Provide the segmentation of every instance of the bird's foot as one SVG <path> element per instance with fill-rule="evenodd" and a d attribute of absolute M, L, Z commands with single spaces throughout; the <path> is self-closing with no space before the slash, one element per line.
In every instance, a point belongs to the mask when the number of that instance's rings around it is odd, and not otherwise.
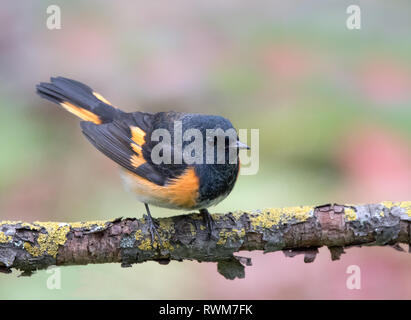
<path fill-rule="evenodd" d="M 215 229 L 215 224 L 214 220 L 211 215 L 208 211 L 207 209 L 200 209 L 200 214 L 202 214 L 203 218 L 207 228 L 208 232 L 209 239 L 211 239 L 213 232 Z"/>
<path fill-rule="evenodd" d="M 158 227 L 159 229 L 159 223 L 150 216 L 152 215 L 144 215 L 144 217 L 147 222 L 151 236 L 151 245 L 153 246 L 155 239 L 156 235 L 157 236 L 160 246 L 162 246 L 162 241 L 159 233 L 157 229 Z"/>

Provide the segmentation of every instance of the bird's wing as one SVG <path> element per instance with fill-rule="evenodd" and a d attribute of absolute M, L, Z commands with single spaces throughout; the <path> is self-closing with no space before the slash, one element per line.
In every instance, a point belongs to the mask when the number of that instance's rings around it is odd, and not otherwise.
<path fill-rule="evenodd" d="M 130 114 L 126 114 L 122 117 L 117 119 L 110 123 L 98 124 L 86 121 L 81 122 L 81 126 L 83 133 L 92 144 L 100 151 L 108 157 L 129 171 L 136 174 L 141 177 L 158 185 L 164 185 L 166 181 L 166 177 L 149 161 L 143 155 L 148 152 L 142 148 L 148 148 L 150 144 L 146 144 L 146 134 L 149 130 L 151 114 L 137 112 Z"/>

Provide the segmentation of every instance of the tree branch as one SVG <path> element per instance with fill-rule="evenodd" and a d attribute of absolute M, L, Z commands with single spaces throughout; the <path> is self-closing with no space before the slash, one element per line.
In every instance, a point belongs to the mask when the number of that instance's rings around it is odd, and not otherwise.
<path fill-rule="evenodd" d="M 148 227 L 144 219 L 119 218 L 111 221 L 96 221 L 72 223 L 4 221 L 0 222 L 0 271 L 9 272 L 14 268 L 23 271 L 23 275 L 30 275 L 33 271 L 51 266 L 78 265 L 93 263 L 120 263 L 125 267 L 151 260 L 166 264 L 171 260 L 193 260 L 219 263 L 217 269 L 225 277 L 231 279 L 244 277 L 244 265 L 251 265 L 251 259 L 232 255 L 236 252 L 243 251 L 261 250 L 268 252 L 282 250 L 286 256 L 292 257 L 303 252 L 305 262 L 313 262 L 320 246 L 326 246 L 330 249 L 332 261 L 340 258 L 344 247 L 363 245 L 390 246 L 400 250 L 398 243 L 410 244 L 411 202 L 383 202 L 378 204 L 362 205 L 328 205 L 313 207 L 309 206 L 234 212 L 213 215 L 215 227 L 213 233 L 209 234 L 201 215 L 197 213 L 158 219 L 162 245 L 155 241 L 152 245 Z"/>

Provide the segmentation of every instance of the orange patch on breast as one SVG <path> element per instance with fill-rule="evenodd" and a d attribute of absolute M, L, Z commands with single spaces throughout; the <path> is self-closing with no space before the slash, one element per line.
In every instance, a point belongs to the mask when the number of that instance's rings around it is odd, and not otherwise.
<path fill-rule="evenodd" d="M 98 116 L 90 111 L 80 107 L 78 107 L 68 102 L 61 102 L 60 105 L 65 109 L 83 120 L 92 122 L 96 124 L 101 124 L 102 122 Z"/>
<path fill-rule="evenodd" d="M 127 171 L 127 173 L 130 177 L 133 185 L 129 185 L 130 189 L 142 198 L 148 199 L 147 202 L 160 206 L 172 208 L 180 208 L 189 209 L 196 206 L 199 193 L 199 179 L 193 167 L 189 167 L 180 177 L 163 186 L 160 186 L 145 179 L 131 172 Z"/>

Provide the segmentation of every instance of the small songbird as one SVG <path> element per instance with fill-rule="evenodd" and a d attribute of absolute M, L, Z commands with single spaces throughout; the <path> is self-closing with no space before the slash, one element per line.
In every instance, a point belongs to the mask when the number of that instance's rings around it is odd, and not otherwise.
<path fill-rule="evenodd" d="M 130 113 L 124 112 L 114 106 L 101 95 L 80 82 L 61 77 L 51 78 L 51 83 L 41 83 L 37 85 L 37 93 L 42 97 L 58 104 L 82 120 L 80 124 L 83 133 L 90 142 L 100 151 L 116 163 L 121 166 L 121 172 L 127 189 L 135 194 L 140 201 L 144 203 L 147 213 L 146 218 L 153 242 L 156 234 L 161 243 L 157 229 L 158 225 L 153 221 L 148 204 L 167 208 L 189 210 L 199 210 L 203 217 L 211 234 L 213 227 L 213 220 L 207 208 L 220 202 L 231 192 L 237 179 L 239 170 L 239 161 L 237 156 L 234 161 L 229 161 L 229 154 L 233 149 L 238 156 L 238 149 L 249 147 L 239 141 L 237 136 L 234 140 L 223 137 L 224 161 L 201 161 L 190 163 L 183 158 L 180 162 L 173 156 L 171 163 L 153 161 L 152 154 L 160 140 L 151 136 L 158 129 L 166 129 L 174 138 L 175 123 L 180 123 L 183 135 L 187 130 L 195 129 L 203 135 L 204 139 L 200 146 L 204 156 L 208 145 L 214 145 L 220 140 L 218 136 L 230 129 L 234 130 L 233 126 L 229 120 L 220 116 L 173 112 L 146 113 L 137 111 Z M 176 144 L 173 138 L 169 143 L 163 141 L 163 153 L 169 151 L 173 155 Z M 210 129 L 221 129 L 214 138 L 210 139 L 206 132 Z M 184 141 L 182 145 L 183 149 L 188 142 Z"/>

